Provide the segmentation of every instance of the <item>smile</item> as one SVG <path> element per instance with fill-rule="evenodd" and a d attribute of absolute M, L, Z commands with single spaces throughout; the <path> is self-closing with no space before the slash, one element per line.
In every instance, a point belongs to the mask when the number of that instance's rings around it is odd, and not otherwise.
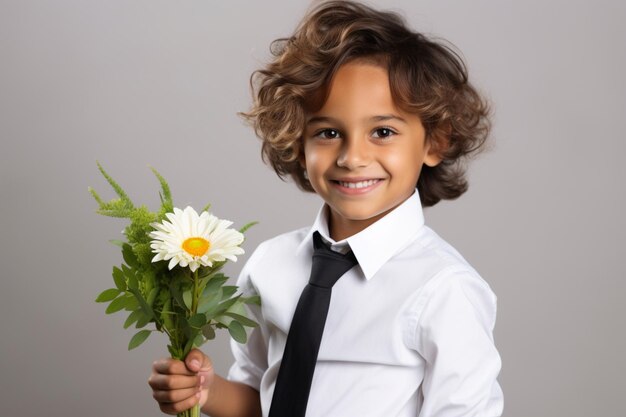
<path fill-rule="evenodd" d="M 381 180 L 378 179 L 374 179 L 370 180 L 355 182 L 337 181 L 340 185 L 347 188 L 358 189 L 369 187 Z"/>

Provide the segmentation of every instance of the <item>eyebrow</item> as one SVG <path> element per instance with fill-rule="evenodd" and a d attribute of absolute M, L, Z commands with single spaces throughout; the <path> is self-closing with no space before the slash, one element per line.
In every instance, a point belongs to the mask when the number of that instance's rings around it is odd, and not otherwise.
<path fill-rule="evenodd" d="M 373 121 L 375 122 L 391 120 L 397 120 L 406 124 L 407 123 L 405 119 L 397 115 L 391 114 L 386 114 L 384 115 L 379 115 L 370 117 L 368 121 Z M 307 122 L 307 124 L 324 123 L 326 122 L 331 123 L 339 123 L 339 120 L 331 117 L 323 116 L 318 116 L 310 118 Z"/>

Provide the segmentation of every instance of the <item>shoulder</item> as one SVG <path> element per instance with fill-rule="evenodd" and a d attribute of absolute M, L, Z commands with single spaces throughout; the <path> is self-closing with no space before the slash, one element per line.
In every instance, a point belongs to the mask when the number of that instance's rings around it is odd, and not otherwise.
<path fill-rule="evenodd" d="M 428 226 L 423 225 L 410 242 L 394 256 L 393 262 L 399 262 L 415 280 L 418 274 L 420 279 L 418 281 L 420 286 L 436 276 L 442 274 L 446 274 L 451 271 L 465 271 L 469 274 L 479 277 L 478 273 L 456 248 L 449 243 Z"/>
<path fill-rule="evenodd" d="M 456 285 L 464 289 L 468 294 L 473 293 L 477 294 L 482 293 L 487 295 L 495 301 L 495 296 L 489 284 L 469 262 L 463 257 L 459 251 L 430 228 L 426 226 L 426 232 L 427 238 L 423 240 L 425 250 L 432 252 L 434 256 L 440 258 L 442 262 L 442 268 L 433 278 L 432 286 L 437 287 L 444 284 L 443 288 Z"/>
<path fill-rule="evenodd" d="M 310 229 L 310 227 L 304 227 L 278 235 L 261 242 L 252 253 L 246 263 L 241 272 L 241 276 L 247 276 L 264 264 L 270 263 L 274 263 L 278 260 L 291 258 L 302 241 Z"/>
<path fill-rule="evenodd" d="M 458 250 L 428 226 L 424 225 L 414 242 L 415 250 L 419 251 L 426 257 L 432 258 L 433 262 L 435 262 L 439 269 L 444 269 L 452 267 L 474 270 L 467 260 L 461 254 Z"/>
<path fill-rule="evenodd" d="M 488 327 L 494 328 L 497 306 L 497 296 L 489 284 L 469 262 L 460 254 L 458 250 L 427 226 L 424 226 L 418 237 L 411 246 L 411 256 L 419 258 L 424 267 L 420 269 L 428 271 L 422 280 L 422 285 L 411 295 L 407 301 L 411 313 L 413 323 L 419 322 L 424 311 L 437 305 L 447 304 L 454 299 L 457 303 L 461 298 L 484 323 L 488 323 Z"/>
<path fill-rule="evenodd" d="M 405 336 L 406 347 L 422 352 L 426 343 L 441 340 L 446 340 L 453 334 L 479 334 L 492 335 L 495 328 L 497 313 L 497 296 L 486 281 L 473 269 L 457 264 L 442 269 L 428 280 L 420 289 L 412 294 L 407 301 Z M 467 340 L 458 342 L 464 344 Z"/>
<path fill-rule="evenodd" d="M 310 227 L 304 227 L 284 233 L 278 235 L 263 241 L 259 244 L 251 256 L 250 261 L 258 261 L 266 257 L 287 256 L 295 252 L 298 247 L 310 229 Z"/>
<path fill-rule="evenodd" d="M 422 307 L 416 310 L 418 322 L 422 322 L 421 315 L 426 311 L 430 311 L 435 315 L 445 308 L 460 311 L 460 301 L 464 304 L 468 312 L 472 311 L 477 318 L 492 331 L 495 325 L 497 306 L 497 296 L 486 280 L 481 277 L 474 269 L 458 266 L 452 266 L 442 270 L 427 283 L 419 296 L 418 304 Z"/>

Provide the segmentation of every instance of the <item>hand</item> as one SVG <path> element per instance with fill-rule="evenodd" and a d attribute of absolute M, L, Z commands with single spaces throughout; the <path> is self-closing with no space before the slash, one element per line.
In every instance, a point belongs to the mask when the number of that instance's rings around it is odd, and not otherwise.
<path fill-rule="evenodd" d="M 193 349 L 187 356 L 184 361 L 168 358 L 159 359 L 153 363 L 152 372 L 148 382 L 153 391 L 153 395 L 163 413 L 174 415 L 191 408 L 198 403 L 202 409 L 207 400 L 210 388 L 214 378 L 214 372 L 211 359 L 197 349 Z"/>

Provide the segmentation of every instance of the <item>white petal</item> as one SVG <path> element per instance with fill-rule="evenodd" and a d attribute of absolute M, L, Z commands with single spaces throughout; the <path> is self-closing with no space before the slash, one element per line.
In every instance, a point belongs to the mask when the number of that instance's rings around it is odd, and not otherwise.
<path fill-rule="evenodd" d="M 170 261 L 168 266 L 170 270 L 175 266 L 188 267 L 193 271 L 202 266 L 212 266 L 214 262 L 229 260 L 236 261 L 236 256 L 244 253 L 243 249 L 238 246 L 245 240 L 243 234 L 231 228 L 232 222 L 227 220 L 220 219 L 207 211 L 198 214 L 190 205 L 183 210 L 175 207 L 172 213 L 166 213 L 166 219 L 159 223 L 155 222 L 150 225 L 156 230 L 149 232 L 149 236 L 153 239 L 150 243 L 151 251 L 156 254 L 153 258 L 153 262 L 160 260 Z M 210 250 L 201 257 L 195 257 L 185 251 L 182 247 L 183 242 L 190 237 L 200 237 L 210 241 Z"/>

